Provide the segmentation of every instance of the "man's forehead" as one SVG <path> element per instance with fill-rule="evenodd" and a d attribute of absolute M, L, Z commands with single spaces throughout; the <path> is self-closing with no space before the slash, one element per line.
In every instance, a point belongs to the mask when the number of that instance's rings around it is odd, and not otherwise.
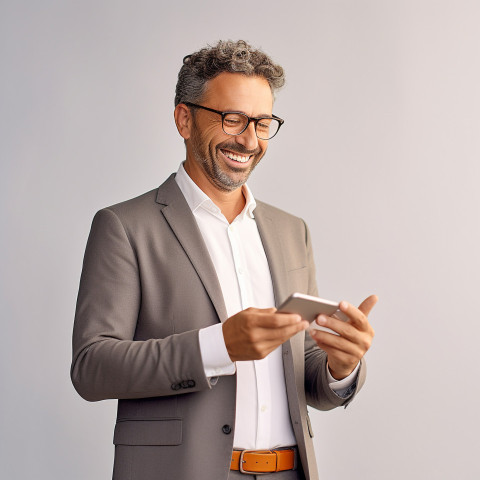
<path fill-rule="evenodd" d="M 257 76 L 248 76 L 238 73 L 225 73 L 220 74 L 207 82 L 205 92 L 201 102 L 210 107 L 225 110 L 233 110 L 244 111 L 251 114 L 270 114 L 273 106 L 273 95 L 269 83 L 265 78 Z"/>

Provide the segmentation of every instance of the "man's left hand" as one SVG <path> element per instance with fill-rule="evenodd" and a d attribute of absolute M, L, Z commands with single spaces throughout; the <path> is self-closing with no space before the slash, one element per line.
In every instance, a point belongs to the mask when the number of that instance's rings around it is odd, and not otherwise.
<path fill-rule="evenodd" d="M 374 331 L 368 320 L 368 315 L 379 299 L 375 294 L 365 299 L 358 308 L 357 308 L 345 301 L 340 302 L 340 311 L 344 313 L 348 318 L 347 322 L 331 317 L 320 315 L 316 320 L 319 325 L 327 327 L 339 334 L 338 335 L 318 330 L 311 330 L 310 332 L 312 337 L 316 342 L 328 355 L 328 366 L 331 374 L 335 379 L 340 380 L 346 377 L 353 371 L 370 347 L 374 335 Z"/>

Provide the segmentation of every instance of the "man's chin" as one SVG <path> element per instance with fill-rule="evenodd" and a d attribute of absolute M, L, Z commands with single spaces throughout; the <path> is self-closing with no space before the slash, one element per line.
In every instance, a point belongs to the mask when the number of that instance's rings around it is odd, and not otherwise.
<path fill-rule="evenodd" d="M 225 191 L 233 191 L 244 185 L 248 179 L 254 167 L 250 166 L 250 168 L 243 167 L 236 167 L 229 164 L 222 168 L 221 169 L 217 163 L 214 167 L 213 177 L 214 183 L 220 188 Z"/>
<path fill-rule="evenodd" d="M 223 191 L 227 192 L 231 192 L 236 190 L 241 187 L 247 182 L 248 176 L 244 178 L 238 179 L 232 179 L 231 177 L 223 176 L 213 178 L 213 180 L 216 186 Z"/>

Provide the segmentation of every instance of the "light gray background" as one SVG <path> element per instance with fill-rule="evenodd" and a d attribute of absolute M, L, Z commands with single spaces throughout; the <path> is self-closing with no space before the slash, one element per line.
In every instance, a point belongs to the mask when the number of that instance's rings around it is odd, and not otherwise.
<path fill-rule="evenodd" d="M 269 53 L 286 68 L 288 82 L 273 110 L 287 122 L 249 183 L 257 197 L 306 218 L 313 235 L 321 297 L 359 302 L 372 292 L 381 298 L 371 318 L 377 333 L 372 350 L 368 353 L 369 377 L 363 392 L 349 408 L 327 413 L 311 412 L 319 467 L 322 479 L 480 479 L 478 428 L 479 249 L 480 69 L 480 5 L 479 1 L 375 0 L 297 2 L 67 1 L 0 1 L 0 29 L 1 269 L 1 347 L 0 470 L 2 479 L 101 479 L 111 477 L 115 401 L 88 404 L 75 394 L 69 378 L 71 328 L 85 243 L 94 211 L 158 186 L 184 157 L 184 146 L 173 124 L 173 89 L 183 56 L 221 38 L 244 38 Z"/>

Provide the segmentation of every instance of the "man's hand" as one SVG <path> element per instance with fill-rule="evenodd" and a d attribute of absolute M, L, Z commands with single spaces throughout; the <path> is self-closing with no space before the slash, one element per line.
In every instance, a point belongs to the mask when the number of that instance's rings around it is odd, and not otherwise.
<path fill-rule="evenodd" d="M 232 361 L 256 360 L 262 359 L 295 334 L 308 328 L 309 323 L 296 314 L 277 313 L 275 308 L 264 309 L 248 308 L 227 319 L 223 325 L 223 335 L 228 353 Z"/>
<path fill-rule="evenodd" d="M 340 303 L 340 311 L 347 315 L 349 320 L 345 322 L 336 318 L 320 315 L 316 320 L 318 324 L 329 328 L 339 334 L 339 336 L 334 334 L 318 330 L 312 330 L 311 334 L 318 346 L 324 350 L 328 356 L 328 364 L 331 374 L 335 379 L 340 380 L 348 376 L 355 368 L 358 363 L 370 347 L 374 335 L 374 331 L 368 320 L 368 315 L 379 299 L 377 296 L 373 295 L 365 299 L 358 308 L 344 301 Z"/>

